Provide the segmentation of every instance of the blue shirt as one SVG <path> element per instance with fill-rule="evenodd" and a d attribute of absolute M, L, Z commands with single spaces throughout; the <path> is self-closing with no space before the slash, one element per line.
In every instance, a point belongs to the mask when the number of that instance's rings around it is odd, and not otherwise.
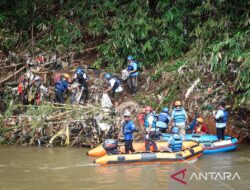
<path fill-rule="evenodd" d="M 62 92 L 63 93 L 68 89 L 68 85 L 67 81 L 63 80 L 59 80 L 55 85 L 55 89 L 58 91 Z"/>
<path fill-rule="evenodd" d="M 126 120 L 123 124 L 123 126 L 122 130 L 125 140 L 133 140 L 133 133 L 135 130 L 136 129 L 133 121 L 131 120 L 127 121 Z"/>
<path fill-rule="evenodd" d="M 133 60 L 130 64 L 131 66 L 132 64 L 133 70 L 137 70 L 138 68 L 137 63 L 134 61 Z M 138 76 L 139 72 L 138 74 L 138 71 L 131 73 L 130 76 Z"/>
<path fill-rule="evenodd" d="M 224 116 L 224 111 L 223 110 L 219 110 L 216 112 L 215 119 L 218 119 Z M 216 128 L 222 128 L 226 127 L 226 123 L 220 123 L 216 122 Z"/>

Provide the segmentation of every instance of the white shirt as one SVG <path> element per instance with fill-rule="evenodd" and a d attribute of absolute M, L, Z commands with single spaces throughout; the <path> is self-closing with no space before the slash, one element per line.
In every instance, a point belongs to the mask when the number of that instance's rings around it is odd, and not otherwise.
<path fill-rule="evenodd" d="M 83 77 L 86 81 L 87 80 L 87 76 L 85 72 L 83 73 Z M 72 78 L 76 79 L 77 78 L 77 74 L 74 74 L 74 77 Z"/>
<path fill-rule="evenodd" d="M 224 111 L 223 110 L 219 110 L 216 112 L 215 119 L 218 119 L 224 116 Z M 222 128 L 226 127 L 226 123 L 217 123 L 216 121 L 216 128 Z"/>
<path fill-rule="evenodd" d="M 110 86 L 113 88 L 114 84 L 115 84 L 116 80 L 115 78 L 111 78 L 109 81 Z M 123 89 L 120 84 L 118 88 L 116 88 L 115 92 L 122 92 L 123 90 Z"/>
<path fill-rule="evenodd" d="M 147 118 L 148 124 L 152 126 L 154 121 L 154 116 L 152 115 Z M 151 128 L 151 131 L 157 131 L 160 129 L 156 128 Z M 147 132 L 148 130 L 150 128 L 147 128 Z"/>
<path fill-rule="evenodd" d="M 152 127 L 154 120 L 154 116 L 152 115 L 147 118 L 149 125 L 151 125 Z"/>

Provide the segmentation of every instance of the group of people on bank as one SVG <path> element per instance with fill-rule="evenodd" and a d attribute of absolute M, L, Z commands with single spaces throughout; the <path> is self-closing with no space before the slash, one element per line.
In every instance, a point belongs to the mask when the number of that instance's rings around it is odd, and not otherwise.
<path fill-rule="evenodd" d="M 78 103 L 82 102 L 86 103 L 88 99 L 89 95 L 88 81 L 89 79 L 86 73 L 83 68 L 79 67 L 75 70 L 75 72 L 73 78 L 71 78 L 69 74 L 65 73 L 59 76 L 58 80 L 55 80 L 55 98 L 56 102 L 60 103 L 64 103 L 64 95 L 67 91 L 71 91 L 71 103 Z"/>
<path fill-rule="evenodd" d="M 69 94 L 70 96 L 70 104 L 83 104 L 88 102 L 89 96 L 89 78 L 86 70 L 79 66 L 76 69 L 72 77 L 67 73 L 55 73 L 54 78 L 54 98 L 55 102 L 63 104 L 66 100 L 64 95 Z M 38 104 L 42 101 L 45 100 L 44 95 L 49 96 L 49 90 L 43 85 L 43 81 L 41 77 L 33 73 L 30 69 L 29 71 L 20 78 L 20 81 L 17 89 L 20 99 L 23 104 Z M 117 106 L 120 98 L 120 94 L 123 92 L 122 81 L 120 78 L 110 73 L 105 73 L 104 78 L 107 87 L 104 91 L 104 93 L 109 93 L 114 100 L 116 106 Z M 127 58 L 127 66 L 126 70 L 128 75 L 126 81 L 130 91 L 134 95 L 137 91 L 137 84 L 139 72 L 138 71 L 137 61 L 130 55 Z M 30 64 L 27 64 L 29 69 L 31 68 Z"/>
<path fill-rule="evenodd" d="M 156 114 L 150 106 L 145 106 L 145 112 L 142 123 L 144 127 L 145 141 L 145 145 L 146 151 L 150 151 L 150 147 L 152 146 L 154 151 L 158 151 L 155 141 L 160 140 L 160 134 L 169 131 L 174 134 L 169 140 L 169 151 L 180 151 L 182 147 L 182 141 L 185 140 L 186 131 L 190 130 L 188 117 L 186 111 L 182 105 L 181 101 L 175 101 L 173 109 L 171 115 L 167 107 L 162 108 L 162 113 Z M 133 140 L 133 133 L 138 131 L 130 117 L 130 112 L 125 110 L 124 115 L 124 120 L 122 123 L 121 131 L 124 136 L 126 153 L 129 153 L 129 151 L 134 152 L 132 144 Z M 221 102 L 219 105 L 217 110 L 213 112 L 214 120 L 215 118 L 217 137 L 219 141 L 220 141 L 225 139 L 224 134 L 228 117 L 228 113 L 225 108 L 225 103 Z M 208 131 L 203 118 L 197 117 L 195 123 L 193 130 L 192 128 L 192 133 L 199 134 L 206 134 Z"/>
<path fill-rule="evenodd" d="M 56 101 L 59 103 L 64 103 L 64 94 L 68 91 L 73 91 L 73 97 L 79 97 L 78 101 L 73 99 L 72 97 L 73 101 L 72 103 L 74 103 L 74 101 L 78 102 L 82 102 L 86 103 L 88 99 L 89 96 L 88 83 L 89 78 L 85 70 L 80 67 L 78 67 L 75 72 L 73 79 L 72 81 L 71 78 L 67 73 L 62 74 L 59 79 L 55 82 L 55 93 Z M 118 77 L 113 75 L 107 72 L 104 76 L 105 81 L 106 79 L 107 85 L 108 86 L 104 91 L 104 93 L 108 93 L 110 92 L 111 97 L 114 98 L 115 104 L 117 107 L 120 95 L 123 91 L 122 82 Z M 131 93 L 134 94 L 137 92 L 137 86 L 138 76 L 139 74 L 136 60 L 130 55 L 127 58 L 128 63 L 127 70 L 128 75 L 127 82 Z M 80 85 L 73 86 L 72 84 L 74 83 L 76 82 Z M 77 96 L 77 92 L 80 92 L 80 96 L 79 93 Z"/>

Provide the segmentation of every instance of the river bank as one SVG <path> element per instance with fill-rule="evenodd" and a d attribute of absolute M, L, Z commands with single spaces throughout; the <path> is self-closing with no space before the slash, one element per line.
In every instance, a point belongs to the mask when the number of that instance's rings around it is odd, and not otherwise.
<path fill-rule="evenodd" d="M 0 99 L 4 108 L 1 109 L 0 121 L 1 125 L 0 130 L 0 143 L 5 144 L 17 144 L 27 146 L 49 146 L 54 145 L 65 146 L 63 145 L 93 147 L 100 143 L 106 138 L 116 138 L 120 130 L 120 122 L 122 118 L 122 112 L 126 109 L 130 109 L 133 115 L 133 119 L 139 128 L 138 114 L 140 114 L 140 109 L 146 105 L 151 105 L 158 113 L 164 105 L 172 109 L 173 103 L 176 99 L 181 99 L 191 121 L 198 116 L 203 117 L 208 128 L 209 134 L 215 134 L 215 124 L 212 112 L 223 99 L 227 104 L 227 110 L 229 113 L 229 119 L 226 131 L 226 135 L 231 135 L 238 138 L 240 142 L 249 142 L 250 130 L 248 123 L 250 123 L 250 110 L 245 107 L 235 107 L 232 97 L 232 90 L 229 85 L 215 79 L 210 74 L 203 78 L 190 78 L 185 74 L 190 72 L 188 67 L 185 68 L 181 66 L 177 71 L 164 71 L 158 79 L 153 78 L 159 72 L 159 68 L 153 69 L 145 69 L 140 72 L 139 81 L 139 89 L 137 95 L 132 97 L 128 90 L 126 81 L 123 82 L 124 91 L 119 101 L 119 107 L 115 109 L 111 109 L 107 112 L 102 108 L 101 101 L 102 93 L 105 88 L 105 84 L 103 80 L 104 70 L 91 70 L 91 66 L 96 58 L 96 55 L 92 55 L 92 57 L 84 62 L 79 63 L 86 71 L 90 79 L 90 98 L 87 105 L 71 105 L 69 96 L 67 102 L 62 105 L 53 103 L 53 75 L 54 71 L 47 76 L 43 84 L 50 89 L 49 94 L 50 99 L 45 99 L 41 103 L 25 105 L 21 104 L 15 93 L 10 92 L 17 87 L 12 88 L 7 85 L 1 88 L 2 92 Z M 72 76 L 76 66 L 72 65 L 56 71 L 60 73 L 67 72 Z M 42 63 L 38 68 L 44 69 Z M 121 77 L 121 72 L 116 74 Z M 18 82 L 18 76 L 14 81 Z M 138 136 L 138 140 L 143 138 Z"/>

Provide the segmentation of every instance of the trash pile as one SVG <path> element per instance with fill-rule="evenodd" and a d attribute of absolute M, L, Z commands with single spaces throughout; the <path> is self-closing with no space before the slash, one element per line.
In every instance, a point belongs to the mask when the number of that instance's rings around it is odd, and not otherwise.
<path fill-rule="evenodd" d="M 1 57 L 1 64 L 0 87 L 1 95 L 0 99 L 1 103 L 0 121 L 1 125 L 0 130 L 0 143 L 27 145 L 43 145 L 48 146 L 57 145 L 80 146 L 94 146 L 107 138 L 117 138 L 119 131 L 119 110 L 122 111 L 123 107 L 119 108 L 115 111 L 112 103 L 108 95 L 103 93 L 105 84 L 101 76 L 101 71 L 86 69 L 90 78 L 89 96 L 88 103 L 83 105 L 79 104 L 81 102 L 71 102 L 73 93 L 67 93 L 65 99 L 67 100 L 65 104 L 59 104 L 54 102 L 54 79 L 64 73 L 72 74 L 79 63 L 74 63 L 72 56 L 68 59 L 63 59 L 57 54 L 50 56 L 40 54 L 32 58 L 30 55 L 20 56 L 10 52 L 8 57 Z M 13 72 L 13 67 L 16 70 Z"/>
<path fill-rule="evenodd" d="M 116 138 L 119 129 L 118 122 L 115 118 L 115 114 L 110 111 L 108 113 L 106 108 L 105 111 L 102 107 L 93 105 L 82 106 L 80 105 L 71 105 L 47 104 L 45 103 L 39 106 L 29 105 L 25 106 L 20 104 L 18 105 L 10 105 L 5 116 L 1 121 L 2 125 L 0 129 L 0 142 L 3 143 L 19 144 L 24 145 L 43 145 L 50 146 L 54 144 L 59 145 L 82 146 L 93 146 L 100 143 L 106 138 Z M 9 112 L 14 114 L 7 117 L 8 113 Z"/>
<path fill-rule="evenodd" d="M 63 73 L 68 73 L 71 77 L 79 63 L 70 62 L 64 63 L 60 57 L 55 55 L 50 58 L 47 55 L 40 55 L 33 58 L 28 55 L 19 59 L 16 54 L 14 59 L 7 58 L 2 60 L 1 64 L 8 72 L 1 71 L 1 96 L 0 100 L 2 104 L 0 119 L 1 126 L 0 131 L 0 143 L 11 144 L 49 146 L 55 145 L 84 146 L 91 147 L 100 143 L 107 138 L 117 138 L 120 131 L 121 115 L 125 109 L 129 109 L 135 113 L 140 106 L 134 101 L 124 102 L 115 108 L 108 94 L 103 93 L 106 84 L 102 77 L 103 73 L 101 71 L 92 69 L 85 69 L 89 77 L 89 97 L 88 102 L 83 104 L 79 101 L 72 101 L 72 94 L 77 94 L 76 90 L 65 94 L 66 104 L 61 104 L 54 102 L 54 80 Z M 18 67 L 18 72 L 13 72 L 11 67 Z M 21 59 L 23 63 L 13 62 Z M 6 74 L 11 76 L 6 79 Z M 19 67 L 23 68 L 20 71 Z"/>

